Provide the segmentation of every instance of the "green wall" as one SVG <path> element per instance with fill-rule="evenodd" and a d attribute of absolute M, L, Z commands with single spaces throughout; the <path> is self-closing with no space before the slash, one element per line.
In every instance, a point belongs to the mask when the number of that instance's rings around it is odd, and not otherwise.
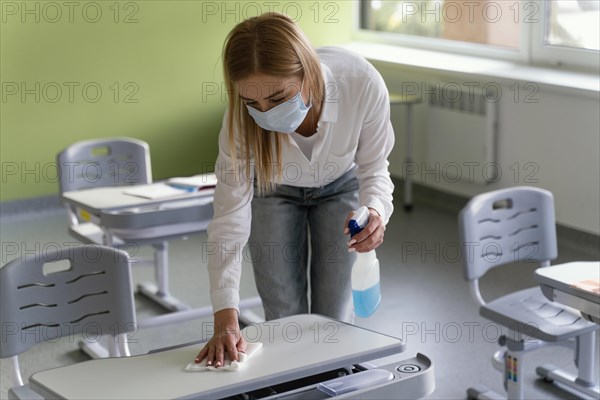
<path fill-rule="evenodd" d="M 2 1 L 0 2 L 2 13 L 0 44 L 0 79 L 2 83 L 0 134 L 2 173 L 0 200 L 7 201 L 56 194 L 58 190 L 55 155 L 69 144 L 79 140 L 115 136 L 127 136 L 144 140 L 150 144 L 154 179 L 211 171 L 217 153 L 217 138 L 226 101 L 223 91 L 220 53 L 226 34 L 237 22 L 270 9 L 287 14 L 301 26 L 315 46 L 345 43 L 351 39 L 354 1 L 266 1 L 262 2 L 228 1 Z"/>

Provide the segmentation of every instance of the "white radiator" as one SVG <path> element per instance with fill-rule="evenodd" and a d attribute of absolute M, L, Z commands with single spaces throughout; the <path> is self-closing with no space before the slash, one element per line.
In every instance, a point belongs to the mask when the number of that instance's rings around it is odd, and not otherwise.
<path fill-rule="evenodd" d="M 497 102 L 499 95 L 495 87 L 488 85 L 484 90 L 475 85 L 465 86 L 454 83 L 445 83 L 437 82 L 431 84 L 424 97 L 428 105 L 427 156 L 428 170 L 432 176 L 449 182 L 464 181 L 479 184 L 485 184 L 496 180 L 500 172 L 496 160 Z"/>

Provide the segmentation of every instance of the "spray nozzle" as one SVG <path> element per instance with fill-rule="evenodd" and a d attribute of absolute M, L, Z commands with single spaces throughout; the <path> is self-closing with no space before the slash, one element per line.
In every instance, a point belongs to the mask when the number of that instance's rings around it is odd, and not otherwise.
<path fill-rule="evenodd" d="M 351 220 L 349 221 L 348 226 L 350 233 L 351 237 L 360 232 L 368 223 L 369 216 L 369 212 L 368 207 L 362 206 L 355 212 Z"/>

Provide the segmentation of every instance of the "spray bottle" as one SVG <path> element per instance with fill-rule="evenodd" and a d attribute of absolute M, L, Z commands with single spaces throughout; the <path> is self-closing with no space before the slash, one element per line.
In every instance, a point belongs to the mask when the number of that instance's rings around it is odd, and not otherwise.
<path fill-rule="evenodd" d="M 375 312 L 378 307 L 381 300 L 380 283 L 379 263 L 374 249 L 369 252 L 356 254 L 356 260 L 352 268 L 351 277 L 351 282 L 354 306 L 356 315 L 360 317 L 368 317 Z M 369 210 L 366 206 L 361 206 L 356 212 L 348 224 L 351 237 L 358 233 L 368 224 Z"/>

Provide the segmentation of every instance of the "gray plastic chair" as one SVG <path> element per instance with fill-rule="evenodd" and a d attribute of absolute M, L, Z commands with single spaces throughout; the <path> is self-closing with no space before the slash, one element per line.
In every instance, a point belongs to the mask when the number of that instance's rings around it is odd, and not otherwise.
<path fill-rule="evenodd" d="M 137 329 L 131 282 L 130 263 L 127 252 L 104 246 L 87 245 L 45 251 L 25 259 L 15 259 L 0 269 L 0 320 L 2 327 L 0 358 L 10 358 L 12 366 L 12 387 L 9 392 L 9 398 L 41 398 L 23 383 L 17 356 L 25 352 L 38 343 L 81 333 L 93 326 L 95 332 L 104 332 L 112 335 L 110 356 L 129 356 L 126 334 Z M 70 268 L 52 271 L 43 265 L 68 259 Z"/>
<path fill-rule="evenodd" d="M 149 145 L 139 140 L 128 138 L 109 138 L 107 139 L 88 140 L 74 143 L 58 154 L 57 159 L 59 174 L 59 184 L 60 194 L 71 191 L 102 187 L 135 185 L 152 183 Z M 112 243 L 106 243 L 105 234 L 99 226 L 80 217 L 75 207 L 69 207 L 69 233 L 83 243 L 112 245 Z M 117 242 L 123 242 L 116 238 L 112 238 Z"/>
<path fill-rule="evenodd" d="M 553 196 L 549 191 L 531 187 L 515 187 L 482 194 L 472 198 L 459 214 L 459 226 L 464 252 L 464 278 L 469 282 L 472 295 L 480 305 L 480 315 L 507 328 L 510 334 L 501 337 L 499 343 L 506 348 L 494 354 L 494 365 L 503 373 L 504 385 L 509 399 L 523 399 L 523 357 L 525 352 L 547 344 L 563 344 L 569 339 L 575 338 L 577 346 L 574 363 L 578 366 L 578 376 L 573 376 L 549 364 L 536 369 L 540 376 L 547 377 L 551 370 L 561 377 L 557 381 L 575 390 L 598 398 L 598 378 L 594 373 L 595 356 L 595 336 L 599 326 L 584 320 L 578 312 L 547 300 L 538 286 L 508 294 L 486 303 L 482 298 L 479 288 L 479 278 L 492 268 L 518 262 L 534 262 L 544 267 L 557 257 L 557 248 Z M 483 386 L 478 386 L 467 390 L 468 397 L 485 399 L 502 397 Z"/>

